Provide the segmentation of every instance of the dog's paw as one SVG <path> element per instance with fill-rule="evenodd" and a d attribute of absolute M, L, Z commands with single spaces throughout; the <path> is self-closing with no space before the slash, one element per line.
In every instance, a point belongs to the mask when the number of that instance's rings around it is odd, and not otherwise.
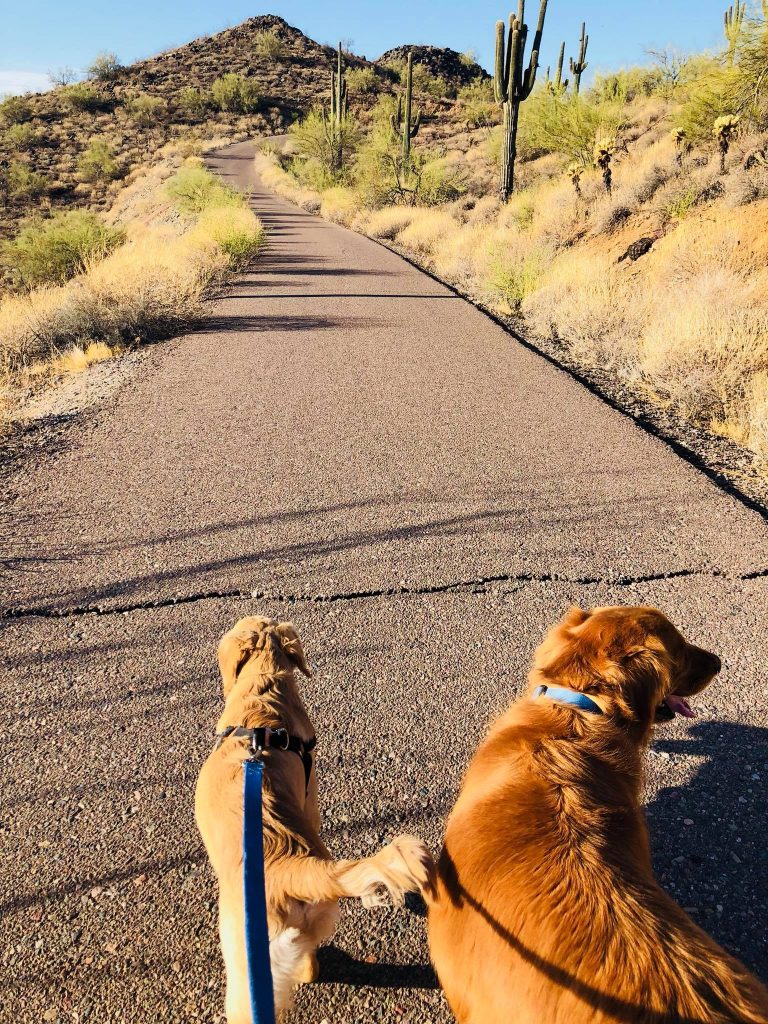
<path fill-rule="evenodd" d="M 395 838 L 378 856 L 384 868 L 384 883 L 397 904 L 402 905 L 406 892 L 424 893 L 429 887 L 434 869 L 434 860 L 427 846 L 418 838 L 408 835 L 402 835 Z"/>
<path fill-rule="evenodd" d="M 382 886 L 378 886 L 361 897 L 361 901 L 364 908 L 369 909 L 373 909 L 379 907 L 388 905 L 389 899 L 387 889 Z"/>

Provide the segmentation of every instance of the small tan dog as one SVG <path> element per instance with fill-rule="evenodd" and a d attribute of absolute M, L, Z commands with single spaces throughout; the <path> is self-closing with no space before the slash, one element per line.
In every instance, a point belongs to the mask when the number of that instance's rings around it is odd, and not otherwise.
<path fill-rule="evenodd" d="M 746 968 L 722 949 L 660 888 L 653 875 L 648 835 L 641 804 L 643 751 L 655 720 L 693 714 L 685 698 L 703 691 L 720 669 L 718 657 L 686 642 L 669 620 L 653 608 L 573 608 L 536 651 L 529 692 L 497 721 L 474 756 L 448 823 L 429 910 L 430 955 L 459 1024 L 724 1024 L 768 1022 L 768 993 Z"/>
<path fill-rule="evenodd" d="M 219 741 L 201 769 L 196 791 L 196 820 L 219 884 L 219 927 L 226 972 L 226 1011 L 229 1024 L 251 1024 L 245 943 L 243 879 L 243 762 L 249 753 L 249 736 L 239 736 L 234 730 L 265 729 L 264 772 L 263 803 L 265 875 L 271 963 L 276 1013 L 289 1009 L 295 984 L 316 980 L 318 967 L 315 952 L 319 944 L 331 936 L 337 923 L 340 897 L 361 897 L 368 906 L 385 901 L 385 889 L 396 903 L 401 903 L 405 893 L 423 889 L 433 860 L 423 842 L 410 836 L 400 836 L 374 856 L 359 860 L 334 861 L 320 838 L 316 772 L 312 756 L 315 734 L 295 681 L 294 668 L 310 676 L 300 640 L 292 624 L 256 616 L 241 619 L 221 640 L 218 655 L 226 706 L 217 726 Z"/>

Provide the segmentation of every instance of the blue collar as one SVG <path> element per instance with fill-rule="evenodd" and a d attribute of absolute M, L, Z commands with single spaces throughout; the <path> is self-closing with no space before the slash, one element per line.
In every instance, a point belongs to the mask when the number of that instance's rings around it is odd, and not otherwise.
<path fill-rule="evenodd" d="M 559 703 L 571 705 L 594 714 L 602 714 L 603 712 L 599 705 L 586 694 L 555 685 L 542 685 L 536 687 L 532 695 L 533 700 L 544 695 Z"/>

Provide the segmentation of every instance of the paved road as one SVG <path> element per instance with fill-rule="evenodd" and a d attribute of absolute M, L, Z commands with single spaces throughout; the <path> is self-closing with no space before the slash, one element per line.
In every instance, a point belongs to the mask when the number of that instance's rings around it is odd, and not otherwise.
<path fill-rule="evenodd" d="M 658 872 L 665 886 L 719 939 L 768 980 L 766 826 L 768 534 L 766 522 L 467 304 L 384 248 L 272 198 L 253 177 L 250 145 L 242 143 L 215 156 L 216 169 L 239 187 L 253 187 L 253 204 L 270 231 L 268 250 L 212 308 L 200 330 L 149 350 L 135 376 L 100 410 L 68 425 L 55 449 L 28 461 L 13 479 L 8 509 L 16 532 L 5 556 L 0 738 L 3 762 L 0 797 L 0 1022 L 64 1021 L 127 1022 L 217 1020 L 223 994 L 214 927 L 215 889 L 192 820 L 192 792 L 220 704 L 213 654 L 219 635 L 240 615 L 257 611 L 294 619 L 318 672 L 304 688 L 320 736 L 320 782 L 329 846 L 341 856 L 365 853 L 406 827 L 435 846 L 475 736 L 521 689 L 532 648 L 568 604 L 657 603 L 697 640 L 724 655 L 724 675 L 699 703 L 701 719 L 660 730 L 649 758 L 648 802 Z M 323 953 L 321 981 L 301 992 L 291 1024 L 449 1021 L 427 961 L 423 920 L 416 910 L 367 912 L 349 905 L 333 947 Z"/>

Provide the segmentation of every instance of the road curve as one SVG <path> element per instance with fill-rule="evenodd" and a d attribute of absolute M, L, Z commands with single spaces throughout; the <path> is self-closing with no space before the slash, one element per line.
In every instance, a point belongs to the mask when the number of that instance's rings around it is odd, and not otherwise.
<path fill-rule="evenodd" d="M 372 241 L 308 215 L 267 193 L 254 175 L 251 143 L 214 153 L 210 164 L 227 180 L 248 191 L 269 232 L 268 246 L 252 267 L 217 299 L 199 330 L 148 350 L 137 372 L 103 408 L 68 424 L 55 449 L 26 462 L 14 476 L 6 508 L 16 534 L 3 553 L 0 832 L 0 962 L 10 982 L 0 994 L 0 1023 L 50 1020 L 129 1022 L 214 1020 L 221 1007 L 221 971 L 215 939 L 213 882 L 192 822 L 192 790 L 220 704 L 213 654 L 218 635 L 240 615 L 256 610 L 294 619 L 318 670 L 305 689 L 320 738 L 320 782 L 329 846 L 342 857 L 366 852 L 405 828 L 434 845 L 476 735 L 521 689 L 532 648 L 568 604 L 655 603 L 695 639 L 724 655 L 724 676 L 701 700 L 699 722 L 660 730 L 649 758 L 648 804 L 657 869 L 664 885 L 714 935 L 767 979 L 765 809 L 768 530 L 763 519 L 446 288 Z M 317 984 L 301 991 L 291 1022 L 449 1021 L 426 956 L 423 919 L 416 912 L 368 912 L 350 905 Z"/>

